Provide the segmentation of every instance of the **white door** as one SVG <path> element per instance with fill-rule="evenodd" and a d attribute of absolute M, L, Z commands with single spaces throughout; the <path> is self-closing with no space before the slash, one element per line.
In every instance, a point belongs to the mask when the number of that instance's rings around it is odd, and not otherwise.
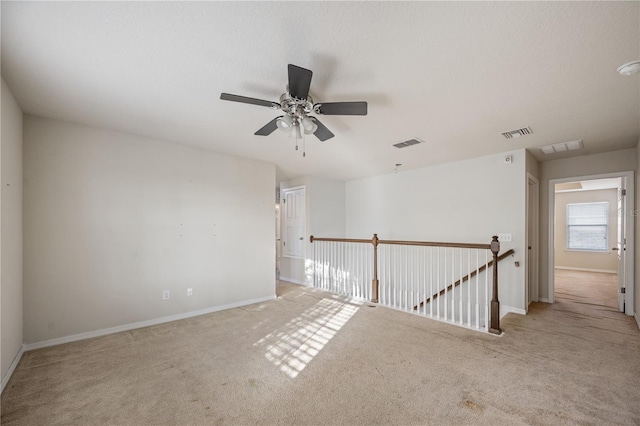
<path fill-rule="evenodd" d="M 283 249 L 283 255 L 287 257 L 304 258 L 305 217 L 306 211 L 305 187 L 283 189 L 282 203 L 281 208 L 283 211 L 283 227 L 282 231 Z"/>
<path fill-rule="evenodd" d="M 626 232 L 627 226 L 626 221 L 627 217 L 626 213 L 626 178 L 621 178 L 621 186 L 618 190 L 618 208 L 617 212 L 618 216 L 617 237 L 617 246 L 612 249 L 617 251 L 618 261 L 618 277 L 619 281 L 618 286 L 618 303 L 620 312 L 625 312 L 626 269 Z"/>

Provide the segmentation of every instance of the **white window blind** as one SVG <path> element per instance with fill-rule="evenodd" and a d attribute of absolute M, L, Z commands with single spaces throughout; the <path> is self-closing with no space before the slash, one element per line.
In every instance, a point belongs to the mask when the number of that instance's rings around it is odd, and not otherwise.
<path fill-rule="evenodd" d="M 579 203 L 566 205 L 567 213 L 567 250 L 573 250 L 600 251 L 608 251 L 609 202 L 597 202 L 595 203 Z"/>

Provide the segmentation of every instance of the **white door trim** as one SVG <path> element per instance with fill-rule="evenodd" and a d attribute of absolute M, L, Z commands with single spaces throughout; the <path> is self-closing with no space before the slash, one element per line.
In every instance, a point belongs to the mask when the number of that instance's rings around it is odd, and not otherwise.
<path fill-rule="evenodd" d="M 300 186 L 290 187 L 281 189 L 281 209 L 283 204 L 285 213 L 281 212 L 281 238 L 282 250 L 281 257 L 293 259 L 302 259 L 306 258 L 306 246 L 305 241 L 307 221 L 307 211 L 306 188 L 305 184 Z M 301 192 L 304 201 L 301 212 L 303 216 L 302 218 L 301 231 L 302 238 L 301 253 L 297 255 L 288 254 L 288 249 L 285 245 L 285 243 L 288 239 L 287 216 L 286 212 L 288 207 L 286 204 L 286 195 L 291 192 Z"/>
<path fill-rule="evenodd" d="M 525 308 L 527 311 L 529 302 L 538 302 L 539 294 L 539 245 L 539 180 L 527 171 L 526 208 L 526 232 L 525 245 L 528 257 L 527 268 L 533 266 L 531 271 L 527 270 L 526 275 L 527 286 L 525 294 Z M 530 191 L 533 191 L 536 206 L 534 206 L 533 215 L 530 215 L 531 210 L 530 201 Z M 529 240 L 529 228 L 533 226 L 532 241 Z M 529 246 L 534 248 L 529 254 Z M 531 296 L 529 301 L 529 295 Z"/>
<path fill-rule="evenodd" d="M 624 171 L 611 173 L 550 179 L 548 189 L 549 193 L 548 218 L 549 222 L 548 231 L 548 303 L 554 303 L 555 299 L 554 293 L 555 287 L 554 279 L 555 261 L 555 250 L 554 246 L 555 236 L 555 184 L 584 180 L 592 180 L 612 178 L 626 178 L 627 200 L 627 206 L 633 209 L 635 208 L 635 183 L 633 171 Z M 625 284 L 626 292 L 625 314 L 630 315 L 634 315 L 634 302 L 635 270 L 634 241 L 635 233 L 634 224 L 635 220 L 628 220 L 626 232 L 627 247 L 626 256 L 629 261 L 626 264 L 626 275 L 628 278 Z"/>

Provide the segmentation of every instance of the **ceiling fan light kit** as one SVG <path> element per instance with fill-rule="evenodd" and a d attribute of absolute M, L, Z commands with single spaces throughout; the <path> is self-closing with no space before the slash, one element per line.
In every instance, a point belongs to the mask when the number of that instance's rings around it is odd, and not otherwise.
<path fill-rule="evenodd" d="M 301 121 L 305 131 L 305 134 L 312 134 L 316 131 L 318 127 L 313 121 L 313 120 L 306 116 L 305 115 Z"/>
<path fill-rule="evenodd" d="M 286 115 L 284 116 L 276 119 L 276 124 L 279 129 L 286 132 L 290 132 L 293 124 L 293 120 L 291 116 L 290 115 Z"/>
<path fill-rule="evenodd" d="M 304 135 L 314 135 L 321 141 L 326 141 L 335 135 L 315 117 L 308 115 L 312 113 L 319 115 L 367 115 L 368 104 L 364 101 L 350 102 L 315 103 L 309 94 L 309 90 L 312 76 L 311 71 L 289 63 L 288 68 L 289 81 L 286 92 L 280 96 L 279 102 L 275 102 L 225 93 L 221 94 L 220 99 L 230 101 L 251 104 L 281 110 L 285 114 L 277 117 L 257 131 L 254 135 L 267 136 L 277 129 L 287 133 L 292 138 L 296 138 L 296 150 L 298 139 L 302 139 Z"/>

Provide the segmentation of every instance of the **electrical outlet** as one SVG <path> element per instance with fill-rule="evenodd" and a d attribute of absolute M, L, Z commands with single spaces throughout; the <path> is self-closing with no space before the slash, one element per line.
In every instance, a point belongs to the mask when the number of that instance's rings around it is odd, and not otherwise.
<path fill-rule="evenodd" d="M 499 241 L 504 242 L 508 242 L 512 241 L 512 234 L 510 233 L 499 233 L 498 236 Z"/>
<path fill-rule="evenodd" d="M 170 291 L 168 290 L 164 290 L 162 293 L 162 300 L 169 300 L 170 298 Z"/>
<path fill-rule="evenodd" d="M 187 288 L 187 296 L 192 296 L 193 294 L 193 289 L 191 288 Z"/>

